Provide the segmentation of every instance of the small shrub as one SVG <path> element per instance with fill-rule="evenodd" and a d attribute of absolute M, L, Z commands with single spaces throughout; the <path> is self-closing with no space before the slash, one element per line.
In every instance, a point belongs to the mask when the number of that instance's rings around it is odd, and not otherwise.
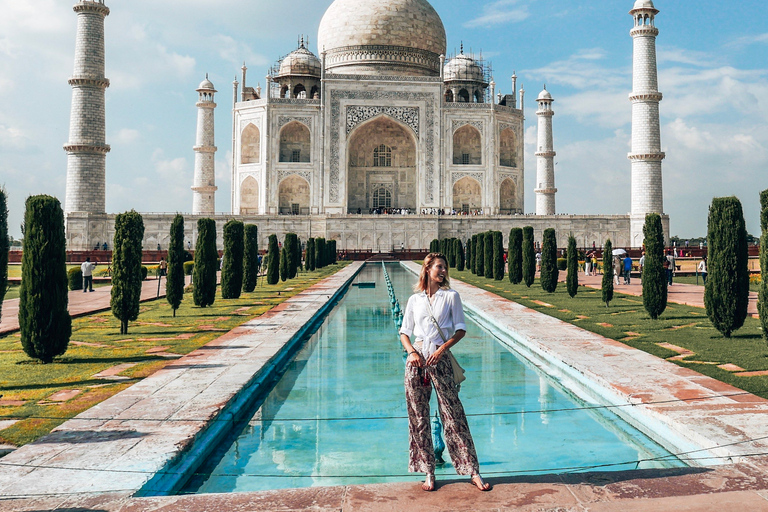
<path fill-rule="evenodd" d="M 559 271 L 563 271 L 567 270 L 567 263 L 569 261 L 565 258 L 557 258 L 557 267 Z"/>
<path fill-rule="evenodd" d="M 67 271 L 67 275 L 68 283 L 69 290 L 81 290 L 83 284 L 82 271 L 80 267 L 73 267 Z"/>
<path fill-rule="evenodd" d="M 146 280 L 149 272 L 149 270 L 147 266 L 141 266 L 141 278 L 142 280 Z"/>
<path fill-rule="evenodd" d="M 194 261 L 185 261 L 183 264 L 184 274 L 188 276 L 192 275 L 194 267 Z"/>

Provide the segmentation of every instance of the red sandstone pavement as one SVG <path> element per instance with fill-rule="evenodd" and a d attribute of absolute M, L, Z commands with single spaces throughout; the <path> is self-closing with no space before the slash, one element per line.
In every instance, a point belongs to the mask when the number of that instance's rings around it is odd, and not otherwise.
<path fill-rule="evenodd" d="M 704 308 L 704 285 L 699 285 L 675 283 L 673 279 L 673 284 L 668 287 L 668 302 L 670 302 Z M 640 278 L 632 278 L 630 285 L 624 285 L 622 279 L 618 280 L 620 284 L 613 287 L 615 292 L 638 296 L 642 296 L 642 286 Z M 592 288 L 601 289 L 602 285 L 602 275 L 592 276 L 585 276 L 582 272 L 579 276 L 579 284 Z M 750 292 L 749 297 L 748 314 L 757 316 L 757 292 Z M 561 272 L 560 277 L 565 281 L 565 273 Z"/>
<path fill-rule="evenodd" d="M 72 317 L 84 316 L 91 313 L 110 309 L 111 286 L 95 287 L 93 292 L 84 292 L 80 290 L 70 291 L 68 295 L 69 299 L 69 312 Z M 19 330 L 18 316 L 19 306 L 19 299 L 13 299 L 2 302 L 2 316 L 0 323 L 0 336 Z M 143 281 L 141 296 L 142 302 L 158 298 L 158 283 L 156 279 L 151 279 Z M 161 279 L 159 297 L 165 296 L 165 279 Z"/>

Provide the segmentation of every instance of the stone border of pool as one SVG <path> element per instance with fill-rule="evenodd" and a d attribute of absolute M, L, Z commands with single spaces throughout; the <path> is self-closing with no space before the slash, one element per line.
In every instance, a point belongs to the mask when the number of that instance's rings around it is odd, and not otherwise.
<path fill-rule="evenodd" d="M 363 262 L 355 262 L 259 316 L 185 356 L 170 363 L 161 370 L 57 427 L 48 435 L 13 452 L 0 460 L 0 498 L 12 496 L 33 497 L 59 494 L 165 492 L 173 491 L 178 482 L 177 473 L 191 469 L 185 466 L 186 460 L 204 457 L 215 437 L 226 432 L 253 389 L 270 377 L 280 359 L 335 303 L 363 266 Z M 143 489 L 150 482 L 153 489 Z"/>
<path fill-rule="evenodd" d="M 479 493 L 466 482 L 438 482 L 438 493 L 424 493 L 415 482 L 355 486 L 321 487 L 260 492 L 136 498 L 126 492 L 44 496 L 22 500 L 2 500 L 1 510 L 93 510 L 115 512 L 183 510 L 187 512 L 218 510 L 238 511 L 257 510 L 286 512 L 303 510 L 324 511 L 470 511 L 562 512 L 581 511 L 626 512 L 660 510 L 723 512 L 729 510 L 768 511 L 768 473 L 763 458 L 750 458 L 745 462 L 706 468 L 677 468 L 673 469 L 489 478 L 494 487 L 491 493 Z M 565 362 L 587 375 L 601 375 L 603 365 L 609 366 L 601 384 L 611 386 L 628 398 L 643 381 L 651 386 L 638 397 L 648 409 L 653 396 L 667 395 L 687 400 L 652 407 L 657 411 L 688 422 L 692 427 L 714 432 L 728 442 L 746 435 L 768 434 L 768 429 L 759 429 L 765 423 L 765 400 L 749 395 L 733 397 L 724 403 L 697 399 L 697 390 L 712 395 L 741 391 L 659 359 L 675 379 L 668 384 L 661 375 L 654 378 L 643 375 L 629 383 L 622 381 L 630 376 L 636 377 L 639 366 L 649 355 L 636 356 L 627 351 L 628 362 L 623 367 L 616 362 L 623 350 L 635 350 L 595 335 L 589 344 L 581 336 L 559 335 L 551 329 L 580 329 L 454 280 L 468 307 L 485 312 L 501 323 L 513 326 L 518 333 L 531 331 L 535 343 L 552 343 L 541 348 L 552 355 L 570 344 L 575 361 Z M 581 354 L 588 349 L 603 350 L 606 356 Z M 743 424 L 743 428 L 732 434 L 728 432 L 728 424 Z M 678 376 L 688 381 L 682 389 L 674 389 Z M 24 480 L 0 487 L 6 490 L 23 485 Z M 736 420 L 718 418 L 718 414 L 739 416 Z M 706 425 L 700 427 L 696 425 L 700 413 Z M 0 483 L 12 481 L 0 473 Z M 585 363 L 595 363 L 595 368 L 585 368 Z M 64 458 L 52 461 L 63 465 Z"/>

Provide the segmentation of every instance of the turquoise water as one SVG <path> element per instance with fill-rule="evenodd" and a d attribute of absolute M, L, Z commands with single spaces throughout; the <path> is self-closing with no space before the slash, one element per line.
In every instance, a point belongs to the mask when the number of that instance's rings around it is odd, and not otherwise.
<path fill-rule="evenodd" d="M 216 450 L 182 492 L 202 493 L 248 491 L 286 488 L 415 480 L 422 475 L 407 474 L 408 431 L 404 399 L 402 350 L 391 318 L 389 299 L 381 265 L 366 265 L 355 281 L 376 281 L 376 288 L 352 287 L 290 364 L 285 374 L 247 424 Z M 638 464 L 633 461 L 669 456 L 668 452 L 606 410 L 587 408 L 528 363 L 523 361 L 468 318 L 468 335 L 452 350 L 467 371 L 461 394 L 483 472 L 486 476 L 583 470 L 605 465 L 600 470 L 622 470 L 639 468 L 684 466 L 675 458 Z M 405 305 L 416 277 L 395 264 L 386 266 L 401 303 Z M 449 462 L 437 469 L 438 479 L 458 478 Z"/>

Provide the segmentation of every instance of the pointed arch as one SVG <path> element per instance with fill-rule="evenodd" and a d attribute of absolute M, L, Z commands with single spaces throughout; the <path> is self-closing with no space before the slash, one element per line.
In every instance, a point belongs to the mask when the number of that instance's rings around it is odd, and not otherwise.
<path fill-rule="evenodd" d="M 456 165 L 482 165 L 482 138 L 479 130 L 471 125 L 464 125 L 455 131 L 453 137 L 453 163 Z"/>
<path fill-rule="evenodd" d="M 260 162 L 260 132 L 257 126 L 252 123 L 249 123 L 242 132 L 241 139 L 241 164 L 258 163 Z"/>
<path fill-rule="evenodd" d="M 307 163 L 311 161 L 311 137 L 309 129 L 306 125 L 297 121 L 291 121 L 282 128 L 280 132 L 280 141 L 279 162 L 294 162 Z"/>
<path fill-rule="evenodd" d="M 517 139 L 514 130 L 511 128 L 505 128 L 500 132 L 499 143 L 499 165 L 506 167 L 517 167 Z"/>
<path fill-rule="evenodd" d="M 482 205 L 482 188 L 480 183 L 476 179 L 466 176 L 456 181 L 453 187 L 453 208 L 458 211 L 465 210 L 470 212 L 481 209 Z"/>
<path fill-rule="evenodd" d="M 451 89 L 447 89 L 444 97 L 446 103 L 450 103 L 455 101 L 454 100 L 453 93 Z"/>
<path fill-rule="evenodd" d="M 310 203 L 310 187 L 307 180 L 295 174 L 291 174 L 281 181 L 278 188 L 278 194 L 279 210 L 280 214 L 308 214 Z"/>
<path fill-rule="evenodd" d="M 458 102 L 468 103 L 470 99 L 470 95 L 467 89 L 463 88 L 459 90 L 457 94 L 458 98 Z"/>
<path fill-rule="evenodd" d="M 500 210 L 502 214 L 510 214 L 516 211 L 516 190 L 517 188 L 514 182 L 511 178 L 507 177 L 501 183 L 499 191 L 499 200 Z"/>
<path fill-rule="evenodd" d="M 259 188 L 258 183 L 254 177 L 249 176 L 244 179 L 240 185 L 240 215 L 253 214 L 258 214 L 259 202 Z"/>

